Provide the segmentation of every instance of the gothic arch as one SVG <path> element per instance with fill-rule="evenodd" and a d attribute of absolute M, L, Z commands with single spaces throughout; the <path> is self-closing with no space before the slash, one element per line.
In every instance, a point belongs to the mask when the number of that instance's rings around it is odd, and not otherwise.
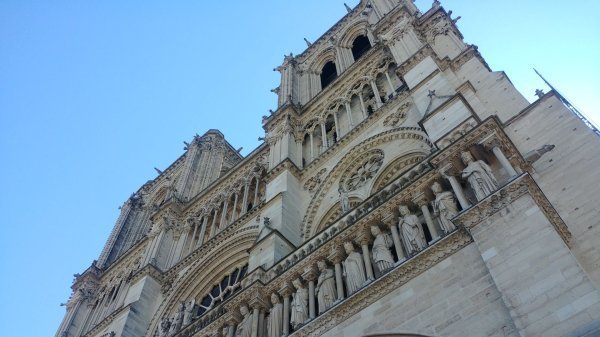
<path fill-rule="evenodd" d="M 320 75 L 323 68 L 328 62 L 333 62 L 336 66 L 338 74 L 339 76 L 339 66 L 337 63 L 336 52 L 334 47 L 329 47 L 321 52 L 311 63 L 310 68 L 313 72 Z"/>
<path fill-rule="evenodd" d="M 337 219 L 342 215 L 342 212 L 340 202 L 337 202 L 326 212 L 324 216 L 322 216 L 315 230 L 316 234 L 320 232 L 331 225 Z M 360 197 L 350 194 L 349 201 L 352 208 L 359 204 L 363 201 Z"/>
<path fill-rule="evenodd" d="M 225 275 L 231 274 L 230 273 L 248 263 L 248 250 L 254 245 L 258 232 L 258 226 L 252 225 L 240 229 L 230 238 L 209 247 L 209 251 L 193 262 L 181 276 L 175 279 L 165 298 L 153 316 L 147 332 L 148 337 L 152 335 L 158 327 L 162 318 L 166 315 L 172 315 L 175 311 L 180 303 L 196 296 L 200 297 L 209 292 L 215 284 L 219 283 Z M 202 271 L 211 270 L 211 278 L 204 278 L 198 275 L 208 275 Z"/>
<path fill-rule="evenodd" d="M 405 172 L 411 167 L 426 157 L 428 153 L 422 152 L 411 152 L 413 153 L 404 154 L 399 156 L 393 160 L 381 170 L 377 177 L 373 180 L 374 182 L 371 187 L 369 195 L 373 194 L 380 190 L 390 182 Z"/>
<path fill-rule="evenodd" d="M 354 41 L 358 36 L 363 35 L 368 37 L 368 29 L 367 31 L 368 24 L 367 19 L 362 20 L 358 21 L 351 25 L 348 25 L 339 35 L 343 37 L 340 40 L 340 46 L 344 48 L 351 48 Z M 372 46 L 374 44 L 373 41 L 370 41 Z"/>
<path fill-rule="evenodd" d="M 383 144 L 399 140 L 412 140 L 415 142 L 414 147 L 406 149 L 401 155 L 419 150 L 425 152 L 430 151 L 433 147 L 426 134 L 419 128 L 415 127 L 399 127 L 371 137 L 358 144 L 345 155 L 330 171 L 318 188 L 310 202 L 301 225 L 301 234 L 303 239 L 306 240 L 313 236 L 316 232 L 315 220 L 319 211 L 323 205 L 324 198 L 331 189 L 334 183 L 338 182 L 340 175 L 353 165 L 365 153 L 370 150 L 374 149 Z M 332 207 L 328 205 L 327 209 Z"/>

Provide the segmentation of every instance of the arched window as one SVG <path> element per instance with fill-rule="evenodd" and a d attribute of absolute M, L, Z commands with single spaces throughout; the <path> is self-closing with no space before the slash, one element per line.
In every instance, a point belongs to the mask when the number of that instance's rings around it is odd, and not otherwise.
<path fill-rule="evenodd" d="M 322 89 L 326 87 L 331 83 L 337 78 L 337 71 L 335 63 L 332 61 L 330 61 L 325 64 L 323 68 L 320 76 Z"/>
<path fill-rule="evenodd" d="M 356 61 L 371 49 L 371 44 L 368 38 L 369 37 L 367 37 L 363 35 L 359 35 L 354 41 L 352 47 L 352 53 L 355 61 Z"/>

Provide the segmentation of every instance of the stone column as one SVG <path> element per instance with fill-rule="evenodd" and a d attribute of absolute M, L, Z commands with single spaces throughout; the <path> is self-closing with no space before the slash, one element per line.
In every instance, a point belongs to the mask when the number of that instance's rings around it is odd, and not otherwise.
<path fill-rule="evenodd" d="M 372 80 L 370 82 L 373 92 L 374 95 L 376 99 L 377 104 L 377 108 L 380 108 L 383 104 L 383 103 L 380 96 L 379 97 L 379 92 L 375 82 L 376 81 Z"/>
<path fill-rule="evenodd" d="M 406 260 L 401 244 L 401 242 L 398 230 L 396 223 L 392 220 L 387 224 L 391 230 L 395 251 L 397 255 L 398 259 L 398 263 L 402 262 L 402 261 Z"/>
<path fill-rule="evenodd" d="M 316 316 L 315 292 L 315 281 L 318 276 L 317 268 L 314 266 L 310 266 L 305 269 L 302 275 L 303 278 L 308 281 L 309 303 L 309 317 L 312 321 Z"/>
<path fill-rule="evenodd" d="M 325 151 L 328 147 L 327 137 L 326 133 L 325 122 L 322 122 L 321 124 L 322 142 L 322 148 L 321 153 Z"/>
<path fill-rule="evenodd" d="M 256 184 L 255 188 L 254 199 L 253 205 L 255 208 L 258 204 L 258 196 L 260 184 L 260 177 L 256 177 Z"/>
<path fill-rule="evenodd" d="M 197 240 L 196 247 L 197 247 L 201 246 L 204 242 L 204 238 L 207 226 L 208 226 L 208 214 L 205 214 L 203 217 L 203 223 L 202 223 L 198 241 Z"/>
<path fill-rule="evenodd" d="M 364 260 L 367 277 L 368 281 L 372 281 L 375 279 L 371 259 L 370 251 L 368 246 L 370 242 L 370 235 L 367 231 L 366 229 L 365 229 L 362 234 L 359 241 L 360 241 L 362 249 L 362 255 Z"/>
<path fill-rule="evenodd" d="M 342 268 L 341 264 L 344 258 L 341 248 L 337 247 L 332 255 L 331 254 L 330 259 L 334 264 L 335 272 L 335 276 L 337 295 L 338 296 L 337 300 L 340 301 L 345 298 L 344 294 Z"/>
<path fill-rule="evenodd" d="M 223 208 L 220 221 L 219 228 L 219 229 L 223 229 L 226 225 L 227 219 L 227 213 L 229 197 L 228 195 L 227 198 L 224 202 Z"/>
<path fill-rule="evenodd" d="M 283 298 L 283 336 L 289 335 L 290 331 L 290 297 L 294 291 L 294 287 L 288 282 L 286 282 L 279 291 L 279 293 Z"/>
<path fill-rule="evenodd" d="M 341 138 L 341 134 L 339 126 L 338 115 L 337 117 L 337 112 L 334 112 L 333 114 L 334 118 L 335 128 L 337 136 L 337 139 Z"/>
<path fill-rule="evenodd" d="M 309 135 L 310 141 L 310 149 L 311 161 L 314 160 L 315 156 L 314 155 L 314 151 L 313 134 L 314 130 L 312 130 Z"/>
<path fill-rule="evenodd" d="M 390 95 L 394 95 L 395 91 L 393 84 L 387 70 L 386 69 L 385 74 L 386 78 L 388 83 L 390 87 L 391 93 Z"/>
<path fill-rule="evenodd" d="M 261 310 L 260 308 L 258 319 L 258 332 L 257 336 L 260 337 L 264 337 L 265 325 L 265 310 L 263 307 Z"/>
<path fill-rule="evenodd" d="M 190 241 L 187 254 L 191 253 L 196 246 L 197 246 L 195 241 L 197 230 L 199 226 L 196 221 L 196 220 L 191 219 L 187 219 L 192 221 L 193 231 Z"/>
<path fill-rule="evenodd" d="M 511 178 L 517 176 L 517 172 L 516 171 L 511 164 L 504 154 L 500 147 L 498 145 L 494 144 L 493 148 L 492 146 L 492 151 L 500 163 L 501 165 Z"/>
<path fill-rule="evenodd" d="M 350 130 L 351 129 L 354 127 L 354 123 L 352 118 L 352 114 L 351 107 L 349 102 L 346 102 L 344 103 L 348 118 L 350 126 Z"/>
<path fill-rule="evenodd" d="M 236 218 L 236 210 L 238 202 L 238 192 L 236 192 L 234 198 L 234 202 L 232 210 L 232 214 L 231 216 L 230 223 L 233 223 Z"/>
<path fill-rule="evenodd" d="M 413 200 L 421 209 L 431 236 L 433 241 L 438 240 L 439 236 L 438 232 L 434 224 L 433 219 L 429 210 L 428 205 L 428 201 L 424 193 L 422 192 L 416 196 Z"/>
<path fill-rule="evenodd" d="M 462 210 L 468 209 L 471 205 L 468 201 L 461 186 L 456 177 L 448 174 L 451 169 L 451 166 L 445 166 L 440 172 L 450 183 L 454 193 L 458 200 L 461 206 Z"/>
<path fill-rule="evenodd" d="M 241 210 L 240 215 L 242 215 L 246 214 L 247 210 L 247 205 L 249 189 L 249 184 L 247 181 L 244 185 L 244 191 L 242 201 L 242 206 Z"/>
<path fill-rule="evenodd" d="M 361 93 L 363 92 L 359 93 L 359 98 L 361 106 L 362 113 L 364 118 L 366 119 L 367 115 L 367 113 L 363 97 Z"/>
<path fill-rule="evenodd" d="M 218 208 L 216 208 L 212 211 L 214 212 L 213 216 L 213 220 L 212 222 L 210 231 L 209 236 L 212 237 L 216 234 L 216 223 L 218 212 Z"/>

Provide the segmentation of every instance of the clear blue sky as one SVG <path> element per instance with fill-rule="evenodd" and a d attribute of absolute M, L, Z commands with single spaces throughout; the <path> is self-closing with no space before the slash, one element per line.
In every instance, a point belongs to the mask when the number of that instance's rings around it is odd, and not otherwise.
<path fill-rule="evenodd" d="M 1 215 L 0 256 L 0 328 L 5 336 L 53 336 L 65 312 L 59 304 L 68 300 L 73 274 L 85 270 L 99 254 L 118 215 L 118 208 L 141 184 L 157 176 L 154 167 L 164 169 L 183 152 L 183 142 L 210 128 L 219 128 L 235 148 L 244 146 L 244 155 L 259 144 L 256 138 L 263 135 L 259 120 L 276 104 L 276 96 L 268 91 L 278 85 L 279 76 L 272 69 L 280 64 L 284 54 L 304 50 L 303 36 L 314 41 L 345 13 L 342 1 L 320 0 L 286 1 L 51 1 L 0 0 L 0 178 L 4 190 L 0 194 Z M 599 123 L 597 101 L 600 91 L 600 22 L 597 18 L 600 7 L 598 0 L 559 1 L 515 0 L 493 1 L 469 0 L 445 0 L 441 4 L 463 18 L 458 22 L 467 42 L 477 44 L 493 70 L 505 70 L 514 84 L 532 101 L 535 88 L 545 88 L 532 71 L 535 66 L 568 98 Z M 431 7 L 431 1 L 416 1 L 423 11 Z M 357 0 L 347 2 L 354 7 Z"/>

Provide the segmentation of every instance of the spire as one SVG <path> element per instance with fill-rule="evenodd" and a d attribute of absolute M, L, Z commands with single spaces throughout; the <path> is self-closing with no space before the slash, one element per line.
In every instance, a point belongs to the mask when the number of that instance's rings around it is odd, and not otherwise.
<path fill-rule="evenodd" d="M 304 40 L 306 43 L 309 48 L 312 44 L 307 38 L 306 38 L 304 38 Z"/>
<path fill-rule="evenodd" d="M 348 13 L 350 13 L 352 10 L 345 2 L 344 5 Z"/>

